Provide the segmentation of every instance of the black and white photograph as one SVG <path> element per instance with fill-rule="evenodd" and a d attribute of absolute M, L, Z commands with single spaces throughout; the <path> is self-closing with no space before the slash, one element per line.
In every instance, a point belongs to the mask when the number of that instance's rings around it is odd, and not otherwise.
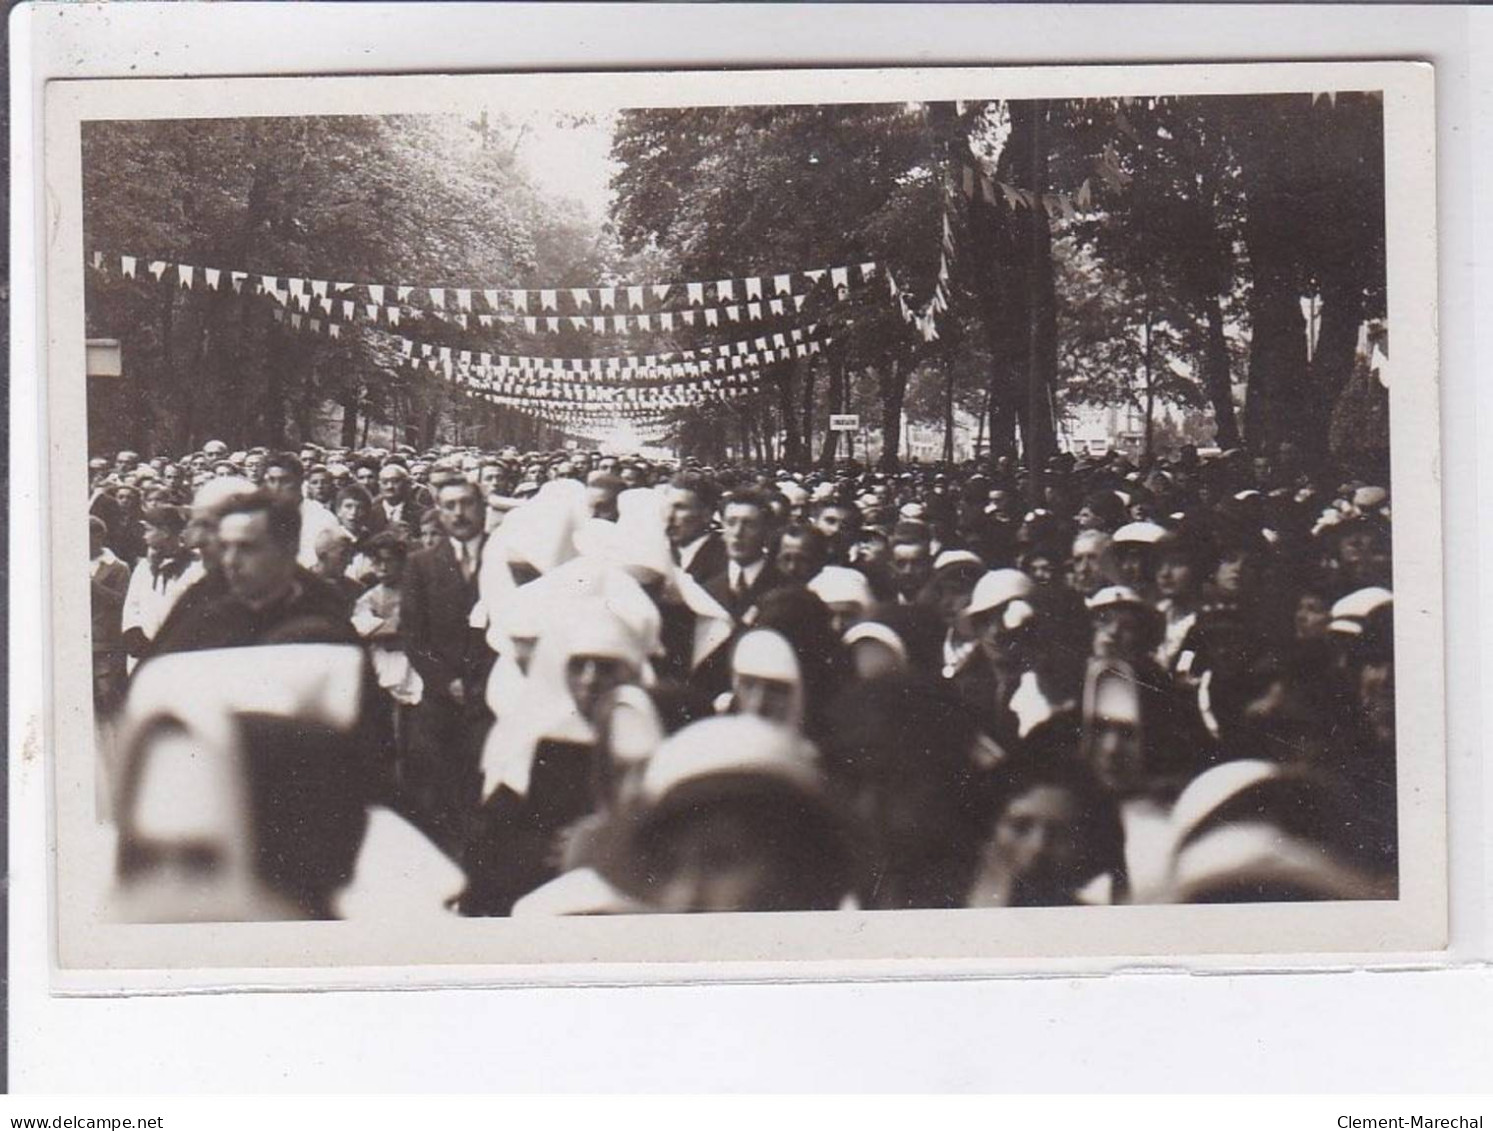
<path fill-rule="evenodd" d="M 1382 949 L 1444 931 L 1438 502 L 1435 494 L 1434 215 L 1428 72 L 1410 63 L 1321 67 L 1150 69 L 361 79 L 89 84 L 49 106 L 66 232 L 52 310 L 54 696 L 68 721 L 55 772 L 63 967 L 748 960 Z"/>

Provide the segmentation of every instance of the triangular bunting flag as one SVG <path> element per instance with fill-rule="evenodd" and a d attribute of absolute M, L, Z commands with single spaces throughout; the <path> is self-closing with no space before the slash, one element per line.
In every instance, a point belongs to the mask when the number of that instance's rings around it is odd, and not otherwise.
<path fill-rule="evenodd" d="M 704 301 L 704 283 L 691 282 L 693 283 L 687 283 L 687 296 L 689 304 L 692 306 L 702 305 Z"/>
<path fill-rule="evenodd" d="M 311 280 L 311 291 L 313 295 L 318 298 L 325 298 L 328 292 L 328 282 L 321 280 Z"/>
<path fill-rule="evenodd" d="M 661 284 L 652 286 L 652 291 L 655 302 L 662 304 L 666 300 L 671 289 L 670 284 Z"/>
<path fill-rule="evenodd" d="M 838 290 L 844 288 L 848 288 L 848 268 L 842 267 L 837 267 L 830 270 L 831 285 Z"/>
<path fill-rule="evenodd" d="M 459 310 L 468 311 L 472 311 L 472 293 L 470 289 L 462 288 L 457 288 L 456 293 L 457 305 Z"/>
<path fill-rule="evenodd" d="M 544 311 L 557 311 L 557 294 L 555 290 L 551 289 L 542 289 L 539 291 L 540 301 L 540 309 Z"/>
<path fill-rule="evenodd" d="M 745 281 L 745 297 L 749 300 L 755 299 L 759 300 L 763 297 L 762 290 L 762 279 L 759 277 L 748 277 Z"/>
<path fill-rule="evenodd" d="M 589 290 L 584 288 L 572 288 L 570 292 L 574 306 L 579 310 L 587 310 L 592 306 L 592 301 Z"/>
<path fill-rule="evenodd" d="M 178 273 L 179 286 L 186 289 L 191 289 L 193 285 L 194 273 L 194 267 L 189 265 L 178 265 L 177 269 Z"/>
<path fill-rule="evenodd" d="M 445 288 L 428 288 L 428 291 L 432 305 L 439 310 L 444 309 L 445 305 Z"/>
<path fill-rule="evenodd" d="M 163 261 L 152 261 L 149 265 L 148 269 L 158 282 L 162 280 L 165 271 L 168 265 Z"/>
<path fill-rule="evenodd" d="M 643 287 L 639 286 L 628 286 L 627 293 L 628 306 L 630 310 L 642 310 L 644 305 L 643 294 Z"/>
<path fill-rule="evenodd" d="M 220 286 L 221 270 L 216 268 L 204 268 L 204 278 L 206 286 L 212 290 L 218 290 Z"/>

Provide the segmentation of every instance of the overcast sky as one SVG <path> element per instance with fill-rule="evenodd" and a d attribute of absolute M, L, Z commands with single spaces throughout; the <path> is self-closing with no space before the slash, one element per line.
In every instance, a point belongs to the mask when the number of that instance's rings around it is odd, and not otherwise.
<path fill-rule="evenodd" d="M 578 199 L 597 220 L 605 216 L 611 200 L 608 184 L 611 168 L 609 156 L 614 118 L 610 111 L 594 114 L 594 121 L 578 125 L 559 120 L 555 114 L 541 113 L 519 118 L 507 115 L 517 127 L 528 126 L 517 145 L 517 156 L 539 186 L 558 195 Z"/>

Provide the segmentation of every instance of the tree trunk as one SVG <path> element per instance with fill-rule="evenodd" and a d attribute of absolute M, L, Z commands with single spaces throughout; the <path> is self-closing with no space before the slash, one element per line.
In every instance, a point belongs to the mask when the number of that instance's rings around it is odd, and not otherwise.
<path fill-rule="evenodd" d="M 1018 119 L 1026 121 L 1026 151 L 1030 190 L 1038 197 L 1025 209 L 1028 232 L 1027 291 L 1027 395 L 1022 425 L 1022 442 L 1028 474 L 1028 496 L 1034 505 L 1043 500 L 1043 474 L 1046 458 L 1055 448 L 1053 424 L 1049 394 L 1056 371 L 1055 281 L 1051 253 L 1051 235 L 1048 215 L 1040 198 L 1046 190 L 1048 161 L 1045 132 L 1046 102 L 1041 100 L 1025 104 L 1013 104 L 1013 143 Z M 1023 113 L 1018 117 L 1014 106 L 1023 105 Z"/>
<path fill-rule="evenodd" d="M 804 367 L 798 360 L 779 366 L 778 389 L 778 414 L 781 418 L 784 433 L 783 462 L 793 469 L 801 464 L 803 455 L 794 400 L 794 375 Z"/>
<path fill-rule="evenodd" d="M 830 363 L 830 377 L 828 391 L 828 403 L 830 413 L 838 412 L 843 401 L 846 385 L 846 369 L 843 359 L 836 359 Z M 819 461 L 824 468 L 832 468 L 837 456 L 840 433 L 826 428 Z"/>
<path fill-rule="evenodd" d="M 954 427 L 955 423 L 954 402 L 954 369 L 952 364 L 946 364 L 945 369 L 944 438 L 943 461 L 950 465 L 955 461 L 954 442 Z"/>
<path fill-rule="evenodd" d="M 1145 395 L 1144 404 L 1144 457 L 1149 460 L 1153 456 L 1154 446 L 1155 386 L 1153 368 L 1152 335 L 1152 320 L 1150 310 L 1148 306 L 1144 315 L 1143 338 L 1144 343 L 1143 358 L 1144 386 Z"/>
<path fill-rule="evenodd" d="M 1233 400 L 1228 348 L 1224 332 L 1224 323 L 1220 298 L 1216 293 L 1205 299 L 1206 339 L 1202 365 L 1205 387 L 1214 412 L 1216 445 L 1226 450 L 1238 447 L 1240 440 Z"/>
<path fill-rule="evenodd" d="M 1325 452 L 1335 406 L 1352 379 L 1360 330 L 1364 317 L 1364 297 L 1362 289 L 1349 281 L 1333 281 L 1324 285 L 1320 327 L 1311 364 L 1312 410 L 1303 432 L 1295 437 L 1304 455 Z"/>
<path fill-rule="evenodd" d="M 803 364 L 802 425 L 802 460 L 804 464 L 811 462 L 813 453 L 815 398 L 817 381 L 818 363 L 812 358 Z"/>
<path fill-rule="evenodd" d="M 894 358 L 879 381 L 882 405 L 882 450 L 878 464 L 879 471 L 894 472 L 900 469 L 900 451 L 902 439 L 902 416 L 908 377 L 907 371 L 900 358 Z"/>

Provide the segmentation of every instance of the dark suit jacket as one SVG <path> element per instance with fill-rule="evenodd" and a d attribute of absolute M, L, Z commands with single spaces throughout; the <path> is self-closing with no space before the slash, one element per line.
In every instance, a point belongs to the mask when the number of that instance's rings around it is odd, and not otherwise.
<path fill-rule="evenodd" d="M 470 627 L 469 618 L 479 592 L 475 573 L 470 581 L 464 579 L 449 538 L 443 538 L 439 545 L 413 553 L 408 560 L 401 601 L 401 620 L 406 639 L 406 652 L 425 683 L 425 695 L 449 700 L 448 689 L 453 680 L 462 679 L 469 697 L 479 700 L 494 657 L 481 630 Z"/>
<path fill-rule="evenodd" d="M 769 560 L 745 594 L 739 597 L 731 593 L 729 564 L 722 566 L 720 571 L 702 584 L 706 591 L 731 613 L 734 620 L 739 624 L 743 622 L 765 594 L 785 583 L 785 579 Z"/>
<path fill-rule="evenodd" d="M 718 574 L 727 571 L 728 558 L 723 538 L 718 532 L 711 531 L 707 536 L 706 540 L 695 555 L 686 571 L 692 578 L 703 585 Z"/>
<path fill-rule="evenodd" d="M 391 522 L 386 514 L 382 499 L 376 497 L 371 508 L 367 522 L 368 534 L 374 535 L 391 528 L 400 533 L 407 539 L 413 541 L 418 539 L 421 509 L 413 497 L 409 497 L 402 505 L 397 522 Z"/>

